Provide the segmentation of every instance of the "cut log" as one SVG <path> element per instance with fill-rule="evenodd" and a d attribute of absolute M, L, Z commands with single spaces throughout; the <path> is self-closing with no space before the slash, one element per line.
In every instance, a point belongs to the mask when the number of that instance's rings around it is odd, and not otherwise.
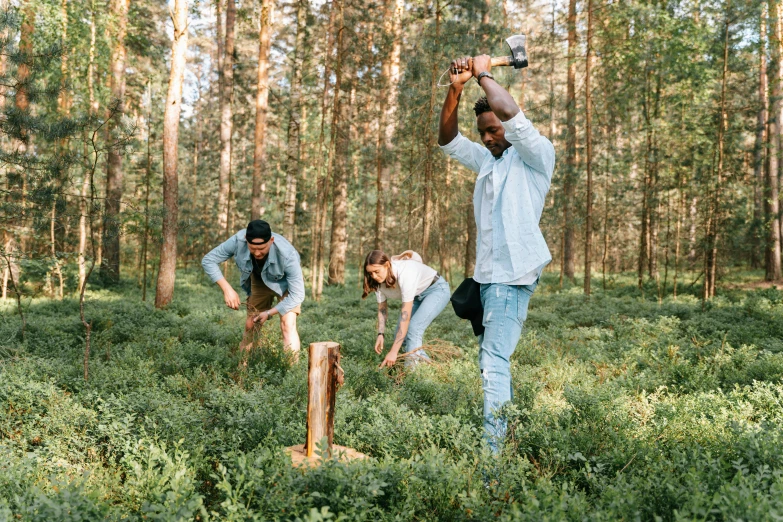
<path fill-rule="evenodd" d="M 318 465 L 326 459 L 334 458 L 344 461 L 369 458 L 356 450 L 333 444 L 335 403 L 337 390 L 344 382 L 343 370 L 340 366 L 340 344 L 332 342 L 319 342 L 309 344 L 308 391 L 308 399 L 305 443 L 285 448 L 292 459 L 293 465 L 297 467 L 303 466 Z M 322 456 L 316 454 L 317 446 L 325 437 L 327 441 L 327 452 Z"/>
<path fill-rule="evenodd" d="M 330 452 L 333 443 L 334 417 L 336 393 L 339 386 L 342 382 L 342 371 L 339 366 L 340 344 L 332 342 L 319 342 L 309 344 L 308 397 L 307 420 L 305 451 L 308 457 L 314 456 L 317 444 L 326 436 L 329 450 Z"/>

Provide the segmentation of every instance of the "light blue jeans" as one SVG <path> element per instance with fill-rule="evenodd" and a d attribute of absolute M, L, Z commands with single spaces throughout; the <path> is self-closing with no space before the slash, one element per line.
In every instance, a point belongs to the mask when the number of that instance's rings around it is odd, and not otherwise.
<path fill-rule="evenodd" d="M 506 421 L 498 416 L 496 411 L 513 398 L 513 394 L 510 370 L 510 359 L 520 338 L 527 313 L 529 301 L 538 283 L 529 285 L 514 286 L 502 284 L 481 284 L 480 293 L 484 311 L 483 316 L 484 333 L 480 336 L 479 365 L 482 377 L 484 396 L 483 417 L 484 437 L 493 452 L 497 452 L 502 445 L 506 434 Z"/>
<path fill-rule="evenodd" d="M 424 332 L 431 323 L 443 310 L 449 302 L 451 292 L 447 281 L 441 276 L 435 283 L 414 298 L 412 306 L 411 318 L 406 336 L 404 341 L 402 350 L 407 353 L 417 349 L 422 346 Z M 424 350 L 418 350 L 415 355 L 406 358 L 405 366 L 414 366 L 422 360 L 429 360 L 429 357 Z M 399 331 L 399 321 L 396 329 Z"/>

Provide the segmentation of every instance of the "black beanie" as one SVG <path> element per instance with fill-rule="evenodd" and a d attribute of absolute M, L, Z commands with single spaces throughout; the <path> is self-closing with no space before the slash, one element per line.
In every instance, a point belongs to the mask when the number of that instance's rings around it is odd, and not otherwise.
<path fill-rule="evenodd" d="M 253 220 L 248 224 L 246 232 L 246 239 L 249 243 L 256 244 L 264 244 L 269 241 L 272 235 L 271 229 L 268 223 L 263 220 Z"/>

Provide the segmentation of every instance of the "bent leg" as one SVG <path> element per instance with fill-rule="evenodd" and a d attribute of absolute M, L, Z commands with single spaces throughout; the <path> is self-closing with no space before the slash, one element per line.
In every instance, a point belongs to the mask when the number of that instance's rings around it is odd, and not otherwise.
<path fill-rule="evenodd" d="M 284 348 L 292 351 L 295 357 L 298 357 L 300 349 L 300 339 L 297 328 L 297 314 L 293 311 L 291 311 L 280 317 L 280 321 Z"/>
<path fill-rule="evenodd" d="M 414 306 L 418 304 L 412 316 L 405 342 L 405 352 L 412 352 L 423 345 L 423 336 L 427 328 L 434 320 L 445 308 L 449 301 L 450 297 L 450 289 L 447 282 L 442 277 L 433 285 L 418 296 L 414 302 Z M 428 354 L 423 350 L 418 350 L 415 357 L 411 357 L 414 363 L 422 359 L 429 360 Z"/>
<path fill-rule="evenodd" d="M 272 308 L 275 295 L 254 272 L 250 276 L 251 284 L 251 292 L 246 301 L 247 315 L 245 327 L 245 332 L 240 347 L 244 352 L 249 352 L 256 343 L 255 339 L 261 327 L 252 321 L 253 317 L 262 312 Z"/>

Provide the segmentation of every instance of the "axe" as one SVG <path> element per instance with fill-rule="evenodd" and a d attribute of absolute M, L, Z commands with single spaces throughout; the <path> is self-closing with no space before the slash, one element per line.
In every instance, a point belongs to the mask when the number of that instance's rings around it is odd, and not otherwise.
<path fill-rule="evenodd" d="M 516 69 L 524 68 L 528 66 L 528 59 L 525 46 L 526 40 L 526 36 L 523 34 L 511 36 L 505 40 L 510 50 L 510 56 L 492 57 L 491 60 L 491 66 L 512 66 Z"/>
<path fill-rule="evenodd" d="M 509 56 L 491 57 L 491 66 L 512 66 L 516 69 L 521 69 L 528 66 L 528 59 L 525 46 L 527 37 L 523 34 L 518 34 L 505 39 L 511 53 Z M 450 72 L 447 68 L 438 80 L 437 87 L 448 87 L 450 84 L 441 84 L 443 77 Z"/>

